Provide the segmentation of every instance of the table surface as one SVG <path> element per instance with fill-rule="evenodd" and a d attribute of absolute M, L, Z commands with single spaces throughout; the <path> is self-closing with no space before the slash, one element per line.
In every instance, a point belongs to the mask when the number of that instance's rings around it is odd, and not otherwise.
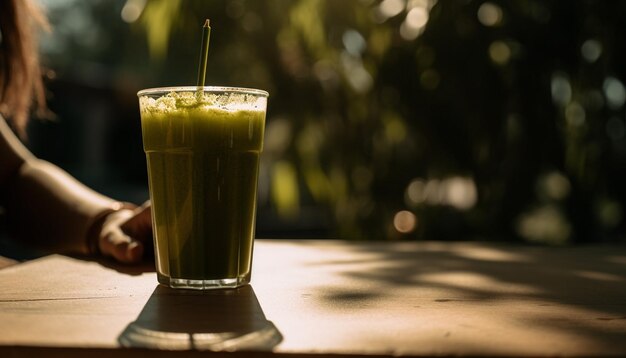
<path fill-rule="evenodd" d="M 211 351 L 232 351 L 231 356 L 317 355 L 436 356 L 446 355 L 551 356 L 626 355 L 626 246 L 593 246 L 553 248 L 466 242 L 449 243 L 435 242 L 358 243 L 337 241 L 300 241 L 256 240 L 252 285 L 240 289 L 203 292 L 170 289 L 158 285 L 150 267 L 127 267 L 57 255 L 18 264 L 0 270 L 0 357 L 19 357 L 33 354 L 53 356 L 132 356 L 149 348 L 151 357 L 211 355 Z"/>

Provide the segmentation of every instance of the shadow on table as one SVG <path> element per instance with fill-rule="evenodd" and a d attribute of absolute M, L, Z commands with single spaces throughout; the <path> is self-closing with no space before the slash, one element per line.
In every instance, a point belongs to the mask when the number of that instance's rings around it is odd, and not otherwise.
<path fill-rule="evenodd" d="M 230 290 L 199 291 L 177 290 L 158 285 L 136 320 L 129 325 L 118 338 L 119 344 L 125 347 L 176 350 L 202 350 L 225 351 L 245 350 L 268 351 L 282 341 L 282 336 L 273 323 L 267 320 L 251 286 Z"/>
<path fill-rule="evenodd" d="M 155 265 L 154 261 L 149 259 L 145 259 L 141 262 L 129 264 L 121 263 L 116 261 L 110 257 L 102 257 L 94 258 L 78 256 L 73 256 L 75 258 L 87 261 L 91 261 L 96 262 L 102 266 L 116 271 L 120 273 L 132 276 L 137 276 L 146 273 L 151 272 L 155 272 Z"/>
<path fill-rule="evenodd" d="M 478 304 L 485 305 L 513 300 L 546 307 L 568 307 L 577 313 L 571 317 L 554 316 L 528 317 L 523 314 L 516 318 L 522 323 L 532 323 L 550 330 L 577 334 L 583 337 L 592 337 L 599 342 L 613 346 L 621 346 L 626 336 L 622 326 L 626 320 L 626 246 L 585 246 L 548 248 L 544 247 L 500 244 L 424 242 L 417 246 L 411 243 L 392 245 L 377 243 L 366 245 L 349 245 L 347 251 L 353 254 L 349 260 L 316 260 L 315 265 L 342 265 L 342 275 L 369 283 L 366 287 L 386 287 L 390 290 L 407 286 L 418 287 L 425 292 L 440 292 L 444 294 L 432 298 L 433 303 L 441 306 L 473 301 Z M 380 289 L 354 292 L 337 288 L 326 292 L 325 299 L 333 304 L 367 305 L 370 300 L 380 300 L 385 291 Z M 602 322 L 615 325 L 608 328 Z"/>

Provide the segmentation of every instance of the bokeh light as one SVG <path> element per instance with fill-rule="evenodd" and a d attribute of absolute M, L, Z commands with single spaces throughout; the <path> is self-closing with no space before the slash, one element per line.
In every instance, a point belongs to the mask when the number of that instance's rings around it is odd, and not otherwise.
<path fill-rule="evenodd" d="M 538 208 L 528 213 L 523 214 L 518 220 L 517 229 L 519 235 L 529 241 L 545 243 L 556 245 L 561 245 L 566 243 L 572 232 L 571 224 L 567 220 L 562 211 L 557 207 L 553 205 L 547 205 Z"/>
<path fill-rule="evenodd" d="M 475 183 L 471 178 L 456 176 L 440 180 L 438 179 L 431 179 L 427 181 L 417 178 L 410 182 L 405 191 L 405 201 L 409 207 L 416 207 L 424 203 L 431 205 L 447 205 L 459 210 L 468 210 L 475 206 L 478 200 L 478 195 Z"/>
<path fill-rule="evenodd" d="M 461 210 L 466 210 L 471 208 L 477 203 L 477 190 L 474 181 L 468 178 L 458 177 L 447 178 L 443 183 L 443 189 L 445 197 L 444 202 L 451 206 Z"/>
<path fill-rule="evenodd" d="M 623 218 L 623 208 L 621 204 L 612 200 L 605 199 L 599 201 L 596 205 L 596 214 L 598 217 L 600 223 L 605 227 L 610 228 L 614 228 L 620 223 Z"/>
<path fill-rule="evenodd" d="M 620 80 L 611 76 L 606 78 L 603 84 L 603 88 L 607 102 L 608 106 L 612 109 L 620 109 L 624 104 L 626 100 L 626 90 L 624 86 Z"/>
<path fill-rule="evenodd" d="M 585 123 L 586 117 L 586 112 L 582 105 L 576 101 L 572 101 L 566 106 L 565 113 L 565 117 L 568 124 L 575 127 L 581 126 Z"/>
<path fill-rule="evenodd" d="M 371 88 L 373 84 L 373 78 L 365 68 L 361 60 L 351 55 L 346 51 L 343 51 L 340 56 L 345 75 L 346 80 L 355 91 L 362 94 L 368 92 Z"/>
<path fill-rule="evenodd" d="M 555 104 L 562 106 L 566 106 L 571 101 L 572 95 L 572 91 L 570 83 L 568 79 L 563 73 L 557 73 L 552 76 L 551 85 L 551 90 L 552 98 Z"/>
<path fill-rule="evenodd" d="M 406 201 L 409 206 L 414 206 L 422 203 L 425 199 L 424 193 L 426 184 L 423 180 L 419 179 L 415 179 L 409 183 L 406 189 Z"/>
<path fill-rule="evenodd" d="M 502 41 L 494 41 L 489 47 L 489 55 L 492 61 L 499 65 L 506 65 L 509 61 L 511 57 L 511 49 L 507 43 Z"/>
<path fill-rule="evenodd" d="M 584 42 L 581 47 L 581 53 L 583 57 L 587 62 L 592 63 L 598 60 L 602 53 L 602 44 L 598 41 L 593 39 L 589 39 Z"/>
<path fill-rule="evenodd" d="M 402 37 L 406 40 L 413 40 L 417 38 L 423 31 L 425 26 L 428 22 L 429 16 L 428 10 L 424 7 L 418 6 L 420 7 L 414 7 L 408 11 L 405 19 L 400 27 L 400 33 Z"/>
<path fill-rule="evenodd" d="M 540 189 L 548 198 L 555 200 L 562 200 L 566 198 L 570 194 L 571 188 L 571 184 L 568 178 L 561 173 L 556 171 L 553 171 L 543 176 L 543 178 L 539 181 Z"/>
<path fill-rule="evenodd" d="M 353 56 L 359 57 L 366 49 L 366 42 L 362 35 L 357 31 L 353 29 L 349 29 L 344 32 L 342 37 L 342 41 L 347 52 Z"/>
<path fill-rule="evenodd" d="M 132 23 L 138 20 L 144 9 L 146 4 L 146 0 L 127 0 L 121 11 L 121 16 L 122 20 L 128 23 Z"/>
<path fill-rule="evenodd" d="M 394 227 L 399 233 L 406 234 L 410 233 L 414 231 L 417 225 L 417 218 L 412 212 L 404 210 L 405 211 L 400 211 L 395 214 L 393 219 L 393 223 Z"/>
<path fill-rule="evenodd" d="M 399 14 L 404 10 L 405 6 L 405 0 L 383 0 L 380 4 L 378 8 L 383 17 L 388 18 L 394 17 Z"/>
<path fill-rule="evenodd" d="M 503 14 L 500 6 L 490 2 L 484 2 L 479 8 L 477 12 L 477 16 L 479 21 L 485 26 L 489 26 L 490 27 L 499 25 L 502 21 Z"/>

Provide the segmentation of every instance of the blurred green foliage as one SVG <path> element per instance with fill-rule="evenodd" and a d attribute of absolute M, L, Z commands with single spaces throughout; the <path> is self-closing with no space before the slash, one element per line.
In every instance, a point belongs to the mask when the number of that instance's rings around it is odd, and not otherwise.
<path fill-rule="evenodd" d="M 624 43 L 618 35 L 624 31 L 625 2 L 512 0 L 508 1 L 365 0 L 221 0 L 130 0 L 81 2 L 66 0 L 57 2 L 44 1 L 57 31 L 43 47 L 49 64 L 61 78 L 80 77 L 93 83 L 99 80 L 126 96 L 143 87 L 194 84 L 203 19 L 210 18 L 212 27 L 207 84 L 263 88 L 271 93 L 260 185 L 260 219 L 305 234 L 307 230 L 345 239 L 505 239 L 558 244 L 589 241 L 619 240 L 623 237 L 626 169 Z M 99 78 L 94 63 L 107 69 Z"/>

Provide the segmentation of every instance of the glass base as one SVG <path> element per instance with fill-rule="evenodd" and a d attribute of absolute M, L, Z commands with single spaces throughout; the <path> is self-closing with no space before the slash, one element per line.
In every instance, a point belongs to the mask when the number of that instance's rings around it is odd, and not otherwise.
<path fill-rule="evenodd" d="M 250 274 L 240 276 L 235 278 L 215 279 L 204 280 L 196 279 L 192 279 L 172 278 L 161 274 L 157 272 L 157 278 L 159 283 L 166 286 L 176 289 L 210 290 L 215 289 L 224 289 L 241 287 L 250 283 Z"/>

